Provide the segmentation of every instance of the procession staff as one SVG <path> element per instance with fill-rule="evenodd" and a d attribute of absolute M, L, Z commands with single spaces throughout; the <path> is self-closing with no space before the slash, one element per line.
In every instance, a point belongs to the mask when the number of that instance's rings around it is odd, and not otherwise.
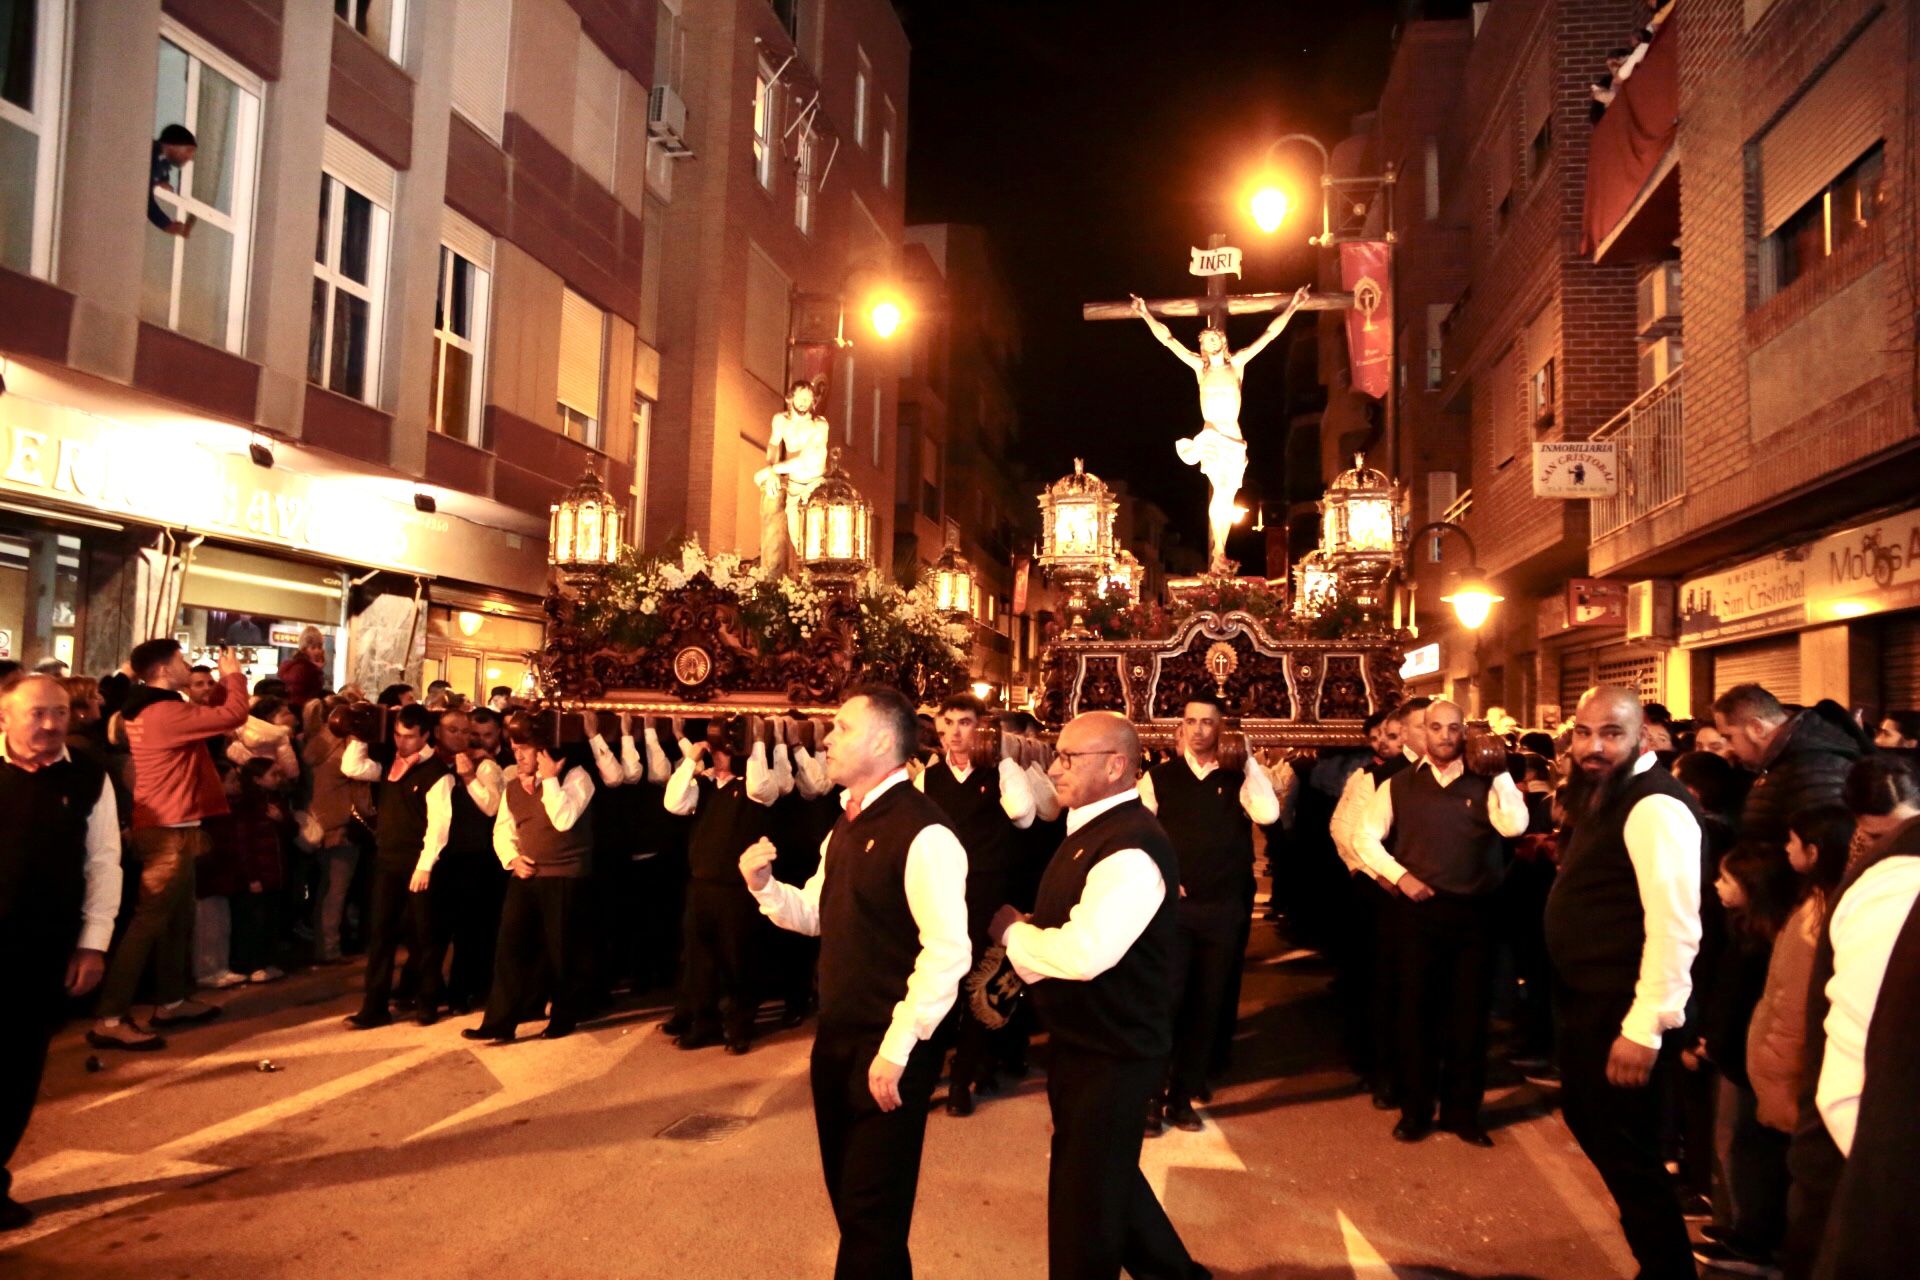
<path fill-rule="evenodd" d="M 1425 709 L 1426 755 L 1418 765 L 1399 771 L 1378 790 L 1355 830 L 1354 845 L 1363 860 L 1396 889 L 1388 924 L 1397 935 L 1396 1060 L 1401 1118 L 1393 1132 L 1399 1141 L 1420 1141 L 1433 1130 L 1437 1101 L 1440 1126 L 1477 1148 L 1493 1145 L 1480 1121 L 1493 985 L 1495 910 L 1506 861 L 1504 839 L 1524 834 L 1529 816 L 1524 797 L 1504 769 L 1487 776 L 1466 769 L 1463 715 L 1457 704 L 1440 699 Z M 1383 843 L 1391 832 L 1396 846 L 1390 855 Z"/>
<path fill-rule="evenodd" d="M 760 839 L 739 858 L 740 872 L 766 915 L 783 928 L 821 938 L 819 1025 L 811 1056 L 811 1086 L 825 1181 L 840 1233 L 835 1280 L 903 1280 L 913 1274 L 908 1242 L 930 1096 L 939 1072 L 940 1054 L 927 1042 L 948 1012 L 971 959 L 965 908 L 966 854 L 937 807 L 909 784 L 905 765 L 916 749 L 918 732 L 913 706 L 895 689 L 872 686 L 854 690 L 837 713 L 826 745 L 828 775 L 844 789 L 845 811 L 823 844 L 820 867 L 801 888 L 773 879 L 771 867 L 779 853 L 770 839 Z"/>
<path fill-rule="evenodd" d="M 1117 713 L 1097 712 L 1079 716 L 1062 731 L 1051 775 L 1067 812 L 1067 837 L 1048 864 L 1030 917 L 1005 905 L 991 923 L 1050 1035 L 1047 1089 L 1053 1128 L 1048 1186 L 1048 1255 L 1051 1280 L 1116 1280 L 1123 1266 L 1134 1277 L 1205 1277 L 1210 1273 L 1193 1261 L 1138 1165 L 1144 1134 L 1138 1119 L 1159 1086 L 1174 1042 L 1174 976 L 1179 942 L 1174 889 L 1181 880 L 1174 844 L 1134 789 L 1140 748 L 1133 727 Z"/>
<path fill-rule="evenodd" d="M 1012 899 L 1016 832 L 1029 828 L 1035 819 L 1035 802 L 1023 767 L 1004 755 L 996 768 L 987 768 L 979 733 L 987 711 L 980 698 L 966 692 L 947 697 L 940 705 L 936 720 L 943 755 L 914 776 L 915 786 L 939 806 L 966 849 L 968 864 L 966 894 L 969 928 L 976 965 L 991 944 L 987 929 L 995 910 Z M 960 1000 L 955 1014 L 954 1049 L 946 1107 L 947 1114 L 962 1117 L 973 1114 L 972 1088 L 992 1089 L 991 1035 L 966 1000 Z"/>
<path fill-rule="evenodd" d="M 1189 698 L 1183 710 L 1181 755 L 1150 770 L 1139 782 L 1139 802 L 1159 818 L 1178 854 L 1178 932 L 1181 945 L 1172 981 L 1179 998 L 1165 1120 L 1186 1131 L 1202 1127 L 1191 1100 L 1208 1093 L 1207 1072 L 1223 1029 L 1235 1021 L 1237 981 L 1250 924 L 1255 889 L 1253 825 L 1269 826 L 1279 820 L 1280 809 L 1270 776 L 1250 755 L 1239 770 L 1223 769 L 1220 758 L 1223 712 L 1219 700 L 1203 694 Z"/>
<path fill-rule="evenodd" d="M 1694 1277 L 1696 1270 L 1681 1209 L 1663 1162 L 1662 1137 L 1666 1091 L 1651 1086 L 1661 1062 L 1661 1035 L 1685 1023 L 1693 960 L 1701 940 L 1700 879 L 1705 838 L 1693 796 L 1644 748 L 1642 704 L 1632 690 L 1600 686 L 1585 693 L 1576 710 L 1570 751 L 1576 767 L 1568 785 L 1569 833 L 1545 912 L 1546 939 L 1557 978 L 1555 997 L 1564 1119 L 1616 1201 L 1627 1240 L 1645 1277 Z"/>
<path fill-rule="evenodd" d="M 0 831 L 0 972 L 5 972 L 16 1002 L 6 1035 L 0 1037 L 0 1233 L 28 1225 L 33 1213 L 10 1197 L 11 1176 L 6 1167 L 23 1136 L 35 1104 L 49 1045 L 67 999 L 88 994 L 101 980 L 122 889 L 117 803 L 104 769 L 68 753 L 69 698 L 59 679 L 17 673 L 0 686 L 0 808 L 10 819 Z"/>

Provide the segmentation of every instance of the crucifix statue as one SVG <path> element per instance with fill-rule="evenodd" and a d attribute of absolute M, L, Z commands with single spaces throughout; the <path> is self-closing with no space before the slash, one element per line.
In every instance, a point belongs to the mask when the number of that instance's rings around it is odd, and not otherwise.
<path fill-rule="evenodd" d="M 1143 319 L 1156 338 L 1194 371 L 1198 385 L 1203 428 L 1196 435 L 1176 441 L 1176 452 L 1185 464 L 1198 467 L 1209 482 L 1210 573 L 1231 572 L 1225 555 L 1227 539 L 1236 515 L 1236 500 L 1246 467 L 1247 446 L 1239 426 L 1245 365 L 1277 338 L 1296 311 L 1303 309 L 1334 309 L 1350 304 L 1343 294 L 1315 295 L 1305 286 L 1291 294 L 1272 293 L 1228 295 L 1224 275 L 1238 272 L 1238 250 L 1223 249 L 1224 236 L 1214 235 L 1206 259 L 1222 252 L 1230 257 L 1224 270 L 1210 269 L 1206 297 L 1148 301 L 1133 295 L 1126 304 L 1098 303 L 1083 306 L 1085 320 L 1136 318 Z M 1261 336 L 1236 353 L 1229 350 L 1224 328 L 1229 314 L 1276 313 Z M 1159 316 L 1206 316 L 1196 352 L 1177 341 Z M 1204 257 L 1196 250 L 1196 265 Z"/>

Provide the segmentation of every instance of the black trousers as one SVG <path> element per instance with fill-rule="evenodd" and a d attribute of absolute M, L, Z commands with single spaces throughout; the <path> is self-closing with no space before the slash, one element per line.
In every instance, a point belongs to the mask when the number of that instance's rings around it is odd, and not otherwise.
<path fill-rule="evenodd" d="M 1663 1053 L 1647 1086 L 1619 1089 L 1606 1081 L 1606 1064 L 1622 1018 L 1632 1003 L 1632 991 L 1602 995 L 1574 992 L 1563 986 L 1556 991 L 1557 1036 L 1562 1078 L 1561 1108 L 1568 1127 L 1614 1197 L 1627 1241 L 1647 1280 L 1694 1279 L 1697 1273 L 1681 1209 L 1662 1159 L 1660 1143 L 1663 1076 L 1673 1065 Z"/>
<path fill-rule="evenodd" d="M 684 926 L 685 952 L 680 1007 L 690 1018 L 696 1031 L 710 1031 L 721 1021 L 728 1040 L 749 1038 L 759 999 L 758 953 L 762 939 L 762 915 L 743 882 L 736 878 L 727 881 L 694 879 L 688 883 Z"/>
<path fill-rule="evenodd" d="M 9 990 L 18 1002 L 5 1033 L 0 1035 L 0 1198 L 9 1195 L 12 1180 L 8 1165 L 22 1140 L 35 1106 L 51 1039 L 61 1020 L 65 997 L 64 981 L 75 940 L 71 927 L 61 931 L 41 927 L 35 919 L 0 918 L 0 972 L 7 973 Z M 78 911 L 49 909 L 46 920 L 73 921 Z"/>
<path fill-rule="evenodd" d="M 1225 1028 L 1228 1039 L 1237 1018 L 1237 989 L 1244 949 L 1243 925 L 1250 920 L 1250 903 L 1192 904 L 1184 900 L 1179 904 L 1178 949 L 1174 984 L 1179 993 L 1169 1085 L 1170 1099 L 1186 1101 L 1204 1090 Z"/>
<path fill-rule="evenodd" d="M 852 1032 L 823 1026 L 816 1036 L 810 1060 L 810 1079 L 824 1178 L 840 1234 L 834 1280 L 911 1280 L 912 1265 L 908 1244 L 930 1096 L 939 1071 L 941 1053 L 928 1041 L 913 1050 L 898 1087 L 903 1105 L 888 1113 L 880 1110 L 868 1087 L 868 1072 L 880 1042 L 880 1032 Z"/>
<path fill-rule="evenodd" d="M 1387 924 L 1396 936 L 1396 1062 L 1402 1117 L 1418 1125 L 1432 1122 L 1437 1101 L 1441 1124 L 1451 1126 L 1477 1123 L 1483 1095 L 1492 998 L 1496 909 L 1493 895 L 1438 894 L 1423 903 L 1396 897 Z"/>
<path fill-rule="evenodd" d="M 1144 1133 L 1140 1118 L 1166 1067 L 1159 1059 L 1120 1059 L 1054 1044 L 1050 1050 L 1047 1087 L 1053 1126 L 1048 1192 L 1048 1251 L 1050 1280 L 1117 1280 L 1122 1268 L 1135 1280 L 1180 1280 L 1192 1274 L 1194 1263 L 1138 1166 Z"/>
<path fill-rule="evenodd" d="M 581 1016 L 589 975 L 590 951 L 580 927 L 586 917 L 582 895 L 589 881 L 583 877 L 537 876 L 527 878 L 509 877 L 495 948 L 495 975 L 481 1028 L 500 1034 L 510 1033 L 530 1011 L 543 975 L 551 975 L 550 1028 L 571 1029 Z"/>
<path fill-rule="evenodd" d="M 443 987 L 448 1001 L 472 1007 L 485 1001 L 491 988 L 495 949 L 507 875 L 491 851 L 446 851 L 433 867 L 426 905 L 424 955 L 418 972 Z M 449 945 L 453 954 L 450 974 L 442 980 Z"/>
<path fill-rule="evenodd" d="M 431 915 L 430 894 L 410 892 L 411 866 L 395 869 L 376 867 L 372 876 L 364 997 L 360 1015 L 367 1020 L 383 1020 L 389 1016 L 388 1004 L 394 990 L 394 970 L 397 951 L 403 939 L 408 945 L 403 984 L 426 1008 L 438 1003 L 441 983 L 437 970 L 429 971 L 424 962 L 430 945 Z"/>

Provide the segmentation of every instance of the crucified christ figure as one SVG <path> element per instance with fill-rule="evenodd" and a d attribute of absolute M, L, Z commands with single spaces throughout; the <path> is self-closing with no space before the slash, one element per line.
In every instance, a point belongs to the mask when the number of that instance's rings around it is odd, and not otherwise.
<path fill-rule="evenodd" d="M 1246 467 L 1247 447 L 1239 426 L 1245 365 L 1278 337 L 1290 319 L 1309 296 L 1310 288 L 1303 285 L 1258 338 L 1238 352 L 1228 352 L 1224 333 L 1210 324 L 1200 333 L 1197 353 L 1184 347 L 1138 296 L 1132 296 L 1133 311 L 1145 322 L 1156 338 L 1196 373 L 1204 426 L 1197 435 L 1176 441 L 1176 451 L 1184 464 L 1198 466 L 1212 488 L 1209 509 L 1210 539 L 1210 572 L 1225 573 L 1227 537 L 1235 518 L 1235 502 Z"/>

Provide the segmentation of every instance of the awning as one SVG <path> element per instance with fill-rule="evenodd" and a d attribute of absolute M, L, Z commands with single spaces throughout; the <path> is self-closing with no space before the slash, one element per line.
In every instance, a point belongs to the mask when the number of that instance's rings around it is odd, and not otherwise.
<path fill-rule="evenodd" d="M 1588 255 L 1607 247 L 1624 219 L 1671 211 L 1673 231 L 1678 231 L 1677 163 L 1674 159 L 1678 116 L 1678 12 L 1661 26 L 1632 75 L 1618 86 L 1616 96 L 1592 131 L 1585 189 L 1581 254 Z M 1659 189 L 1673 182 L 1671 194 Z"/>

